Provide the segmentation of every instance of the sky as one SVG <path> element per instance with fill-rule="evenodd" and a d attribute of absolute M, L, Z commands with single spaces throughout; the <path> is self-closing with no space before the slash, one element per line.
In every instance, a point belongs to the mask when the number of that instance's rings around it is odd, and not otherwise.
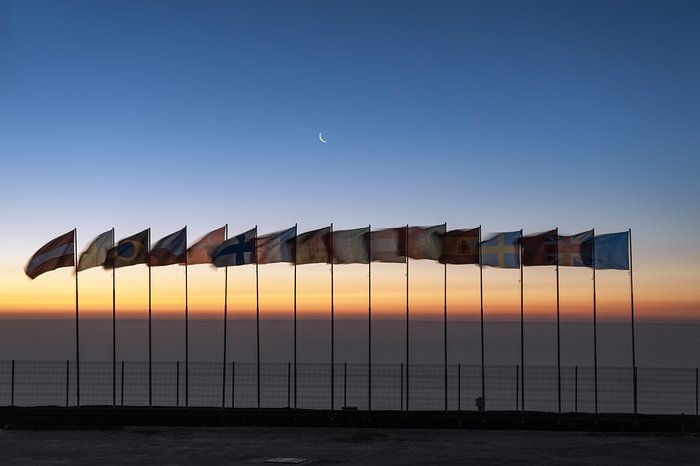
<path fill-rule="evenodd" d="M 443 224 L 455 229 L 482 226 L 484 233 L 524 229 L 525 234 L 556 228 L 568 235 L 595 227 L 597 233 L 632 230 L 636 317 L 650 321 L 700 320 L 700 214 L 700 52 L 700 4 L 690 1 L 501 1 L 497 2 L 361 1 L 246 1 L 0 1 L 0 212 L 4 218 L 0 244 L 0 317 L 69 317 L 74 311 L 73 271 L 64 268 L 29 281 L 22 269 L 35 250 L 54 237 L 77 227 L 80 251 L 98 234 L 114 226 L 118 239 L 150 227 L 155 240 L 187 225 L 190 242 L 227 223 L 232 235 L 257 226 L 261 234 L 298 225 L 301 232 L 333 224 L 335 229 Z M 441 319 L 443 307 L 443 267 L 428 261 L 410 261 L 411 311 L 416 318 Z M 397 264 L 376 264 L 373 268 L 373 303 L 377 317 L 401 320 L 405 311 L 405 268 Z M 490 269 L 484 271 L 484 304 L 487 319 L 519 318 L 519 272 Z M 293 268 L 281 263 L 260 268 L 261 312 L 264 318 L 290 318 Z M 223 302 L 223 271 L 201 266 L 189 268 L 189 307 L 194 316 L 219 316 Z M 448 267 L 448 304 L 451 318 L 477 319 L 479 306 L 478 269 L 472 265 Z M 298 268 L 300 317 L 328 317 L 330 276 L 326 265 L 305 265 Z M 184 304 L 184 268 L 174 265 L 153 270 L 153 307 L 157 317 L 181 317 Z M 347 317 L 366 315 L 366 266 L 335 267 L 336 312 Z M 623 271 L 601 271 L 597 278 L 600 319 L 623 321 L 629 318 L 629 275 Z M 553 319 L 555 302 L 553 267 L 525 269 L 525 310 L 529 319 Z M 562 311 L 566 319 L 591 320 L 591 270 L 561 269 Z M 120 317 L 144 318 L 147 304 L 147 270 L 141 265 L 117 271 L 117 304 Z M 98 268 L 80 273 L 81 312 L 90 318 L 111 316 L 111 274 Z M 239 318 L 255 315 L 254 268 L 241 267 L 229 270 L 230 311 Z"/>

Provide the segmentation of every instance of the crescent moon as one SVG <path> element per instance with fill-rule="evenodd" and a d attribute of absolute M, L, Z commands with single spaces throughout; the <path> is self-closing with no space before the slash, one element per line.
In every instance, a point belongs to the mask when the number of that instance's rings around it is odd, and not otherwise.
<path fill-rule="evenodd" d="M 322 137 L 322 132 L 320 132 L 319 135 L 319 140 L 323 143 L 327 143 L 327 140 L 324 140 Z"/>

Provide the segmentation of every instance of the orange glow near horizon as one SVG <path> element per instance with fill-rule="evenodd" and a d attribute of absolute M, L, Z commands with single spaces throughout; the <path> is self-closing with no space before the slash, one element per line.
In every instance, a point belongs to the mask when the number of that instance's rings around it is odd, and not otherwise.
<path fill-rule="evenodd" d="M 72 268 L 55 271 L 32 280 L 4 269 L 0 271 L 3 284 L 0 317 L 25 318 L 72 317 L 75 311 Z M 635 273 L 635 312 L 639 320 L 698 320 L 698 298 L 682 290 L 694 290 L 691 286 L 677 287 L 679 292 L 673 293 L 668 289 L 672 284 L 642 270 Z M 409 268 L 410 285 L 409 293 L 411 319 L 443 319 L 444 269 L 442 265 L 425 261 L 411 261 Z M 372 263 L 372 313 L 376 319 L 404 319 L 406 306 L 405 265 Z M 287 263 L 259 266 L 260 314 L 263 319 L 292 319 L 294 268 Z M 519 270 L 505 270 L 485 268 L 483 274 L 485 319 L 490 320 L 518 320 L 520 312 Z M 224 301 L 224 270 L 205 266 L 188 267 L 188 293 L 190 317 L 195 318 L 221 318 Z M 330 314 L 330 266 L 323 264 L 297 266 L 297 314 L 299 319 L 328 318 Z M 367 265 L 341 265 L 334 268 L 335 314 L 337 318 L 366 319 L 368 302 Z M 447 286 L 448 319 L 479 320 L 479 269 L 475 266 L 449 266 Z M 554 267 L 533 267 L 524 269 L 524 303 L 526 320 L 552 320 L 556 318 L 556 275 Z M 152 310 L 154 318 L 178 318 L 184 315 L 185 295 L 185 269 L 181 266 L 152 268 Z M 590 320 L 592 313 L 592 282 L 590 269 L 560 268 L 560 306 L 562 320 Z M 630 311 L 629 274 L 623 271 L 597 271 L 598 318 L 602 320 L 628 320 Z M 118 318 L 146 318 L 148 302 L 148 268 L 130 267 L 116 271 Z M 112 274 L 107 271 L 95 269 L 81 272 L 79 280 L 81 318 L 111 318 L 112 302 Z M 255 266 L 228 268 L 228 308 L 230 319 L 255 318 Z"/>

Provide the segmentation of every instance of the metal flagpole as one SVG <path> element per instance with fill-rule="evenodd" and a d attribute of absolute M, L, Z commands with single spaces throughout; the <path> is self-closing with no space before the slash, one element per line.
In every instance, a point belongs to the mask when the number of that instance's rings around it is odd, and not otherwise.
<path fill-rule="evenodd" d="M 371 411 L 372 401 L 372 334 L 372 321 L 371 278 L 371 263 L 372 259 L 371 254 L 371 223 L 368 227 L 367 239 L 368 255 L 368 410 Z"/>
<path fill-rule="evenodd" d="M 633 278 L 632 255 L 632 251 L 631 228 L 628 231 L 629 259 L 630 290 L 631 327 L 632 360 L 633 378 L 633 389 L 634 409 L 634 413 L 637 414 L 638 397 L 637 388 L 636 360 L 634 316 L 634 301 Z"/>
<path fill-rule="evenodd" d="M 256 362 L 257 372 L 256 370 L 257 388 L 257 407 L 260 408 L 260 335 L 260 321 L 259 298 L 259 275 L 258 252 L 258 237 L 257 224 L 255 227 L 255 267 L 256 289 Z"/>
<path fill-rule="evenodd" d="M 334 409 L 335 375 L 334 370 L 334 352 L 335 348 L 334 341 L 334 265 L 332 260 L 330 266 L 331 284 L 331 358 L 331 410 Z M 333 225 L 331 222 L 330 227 L 330 234 L 331 258 L 334 252 L 333 235 Z"/>
<path fill-rule="evenodd" d="M 112 364 L 113 379 L 112 381 L 113 387 L 113 407 L 116 407 L 116 267 L 112 267 L 112 283 L 113 287 L 112 292 Z M 115 248 L 115 230 L 113 226 L 112 231 L 112 248 Z"/>
<path fill-rule="evenodd" d="M 523 412 L 525 410 L 524 397 L 524 380 L 525 376 L 524 353 L 524 296 L 523 277 L 522 247 L 523 231 L 521 228 L 520 232 L 519 251 L 520 273 L 520 341 L 521 363 L 521 408 Z"/>
<path fill-rule="evenodd" d="M 75 305 L 76 317 L 75 321 L 76 325 L 76 406 L 80 407 L 80 372 L 79 329 L 79 302 L 78 279 L 78 267 L 77 244 L 77 228 L 74 228 L 74 256 L 75 278 Z"/>
<path fill-rule="evenodd" d="M 447 262 L 444 265 L 444 307 L 443 320 L 444 354 L 444 409 L 448 410 L 448 349 L 447 342 L 448 338 L 447 327 Z M 447 234 L 447 224 L 445 221 L 444 228 L 444 234 Z"/>
<path fill-rule="evenodd" d="M 406 255 L 405 259 L 406 263 L 406 350 L 405 348 L 406 354 L 406 411 L 409 411 L 409 226 L 407 223 L 405 237 L 406 245 Z"/>
<path fill-rule="evenodd" d="M 227 328 L 228 320 L 227 316 L 228 310 L 228 267 L 225 267 L 224 299 L 223 318 L 223 348 L 222 391 L 222 408 L 225 408 L 226 388 L 226 374 L 227 352 Z M 225 226 L 225 242 L 228 238 L 228 223 Z"/>
<path fill-rule="evenodd" d="M 557 323 L 557 368 L 558 408 L 558 412 L 561 413 L 561 362 L 560 339 L 560 304 L 559 259 L 559 241 L 558 228 L 555 229 L 556 241 L 556 301 Z"/>
<path fill-rule="evenodd" d="M 189 321 L 188 298 L 188 266 L 187 255 L 185 258 L 185 407 L 188 407 L 189 397 Z M 186 225 L 185 227 L 185 233 L 186 231 Z"/>
<path fill-rule="evenodd" d="M 592 229 L 592 267 L 593 289 L 593 336 L 594 358 L 594 412 L 598 413 L 598 375 L 597 352 L 597 306 L 596 283 L 596 267 L 595 244 L 595 229 Z"/>
<path fill-rule="evenodd" d="M 294 252 L 294 280 L 293 303 L 293 346 L 294 344 L 293 353 L 294 377 L 293 388 L 294 386 L 294 408 L 297 408 L 297 251 L 298 243 L 297 238 L 298 228 L 298 224 L 295 223 Z"/>
<path fill-rule="evenodd" d="M 482 232 L 482 228 L 480 224 L 479 229 L 479 261 L 480 305 L 480 334 L 481 356 L 481 394 L 484 411 L 486 406 L 485 397 L 485 385 L 484 342 L 484 318 L 483 295 L 483 273 L 482 248 L 481 244 L 482 238 L 481 236 Z"/>
<path fill-rule="evenodd" d="M 148 375 L 149 383 L 148 381 L 149 399 L 149 407 L 152 407 L 152 309 L 151 286 L 152 282 L 150 257 L 151 243 L 151 232 L 149 227 L 148 232 L 147 246 L 148 248 L 147 254 L 148 274 L 148 345 Z"/>

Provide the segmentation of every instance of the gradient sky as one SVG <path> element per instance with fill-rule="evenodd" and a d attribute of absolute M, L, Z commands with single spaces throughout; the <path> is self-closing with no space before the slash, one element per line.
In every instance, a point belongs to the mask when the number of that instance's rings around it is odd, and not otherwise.
<path fill-rule="evenodd" d="M 214 1 L 0 1 L 0 210 L 3 220 L 0 262 L 0 315 L 70 315 L 73 308 L 73 282 L 68 268 L 29 281 L 22 270 L 29 257 L 46 241 L 75 227 L 81 251 L 95 235 L 114 226 L 119 239 L 151 226 L 154 240 L 188 224 L 190 241 L 228 222 L 232 235 L 258 225 L 261 234 L 298 224 L 301 232 L 334 223 L 335 229 L 447 223 L 451 229 L 483 225 L 484 231 L 541 231 L 558 226 L 563 234 L 594 228 L 600 233 L 632 229 L 637 310 L 641 320 L 696 319 L 700 318 L 700 104 L 700 5 L 693 1 L 442 2 Z M 442 269 L 438 264 L 412 262 L 412 305 L 419 315 L 440 317 L 442 310 Z M 488 269 L 485 273 L 485 304 L 489 317 L 509 318 L 518 314 L 518 272 Z M 290 315 L 292 268 L 277 264 L 261 268 L 262 307 L 266 315 Z M 403 266 L 376 265 L 375 302 L 378 315 L 401 317 L 404 310 Z M 329 275 L 324 264 L 299 268 L 300 309 L 309 315 L 327 315 Z M 598 274 L 601 318 L 624 319 L 629 313 L 628 274 L 611 271 Z M 529 317 L 553 317 L 554 268 L 526 269 L 526 308 Z M 450 267 L 450 308 L 457 315 L 474 318 L 479 305 L 476 267 Z M 336 267 L 336 308 L 342 313 L 364 312 L 366 269 L 360 266 Z M 191 267 L 191 306 L 193 313 L 220 312 L 223 272 Z M 118 271 L 119 312 L 145 316 L 147 270 L 143 266 Z M 562 269 L 562 309 L 571 316 L 590 316 L 590 271 Z M 182 267 L 154 269 L 154 311 L 182 313 Z M 108 272 L 93 269 L 81 274 L 83 309 L 93 315 L 109 315 L 111 282 Z M 232 307 L 243 316 L 254 308 L 254 276 L 251 266 L 231 271 Z"/>

